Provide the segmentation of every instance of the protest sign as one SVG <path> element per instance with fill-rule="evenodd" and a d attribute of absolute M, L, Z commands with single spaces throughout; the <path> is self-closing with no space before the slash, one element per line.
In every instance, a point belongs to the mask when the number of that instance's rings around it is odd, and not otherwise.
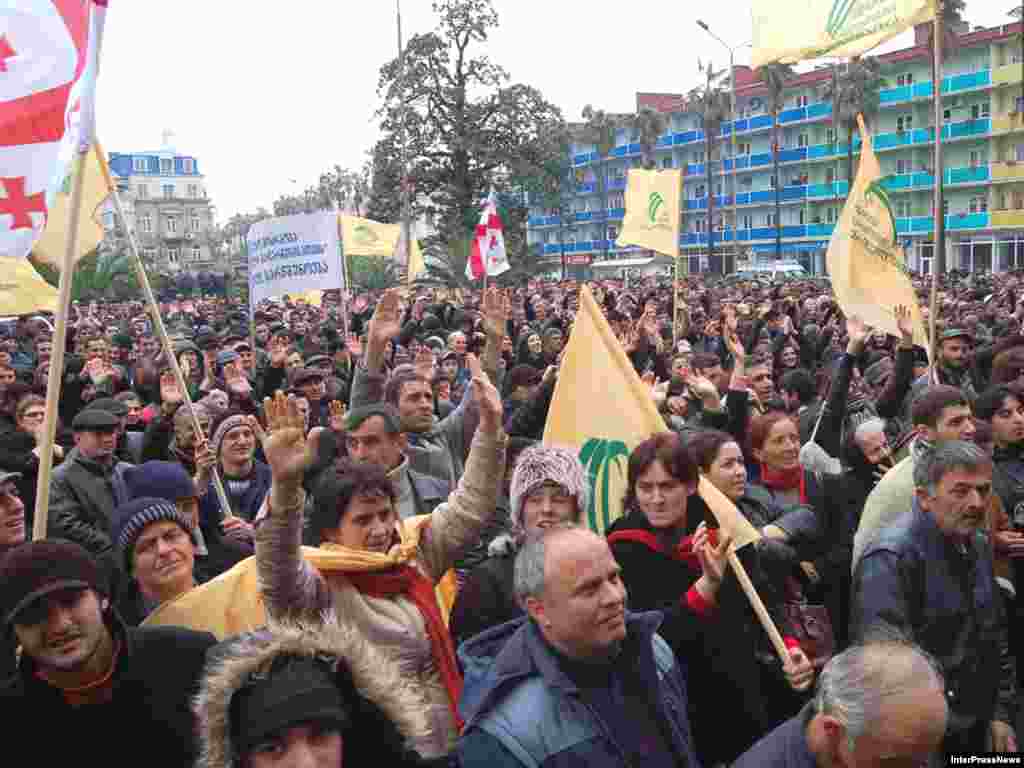
<path fill-rule="evenodd" d="M 327 211 L 311 214 L 302 214 L 273 218 L 258 222 L 251 227 L 247 239 L 249 258 L 249 299 L 251 312 L 264 299 L 286 295 L 298 295 L 314 289 L 334 289 L 343 287 L 338 235 L 337 216 L 334 212 Z"/>

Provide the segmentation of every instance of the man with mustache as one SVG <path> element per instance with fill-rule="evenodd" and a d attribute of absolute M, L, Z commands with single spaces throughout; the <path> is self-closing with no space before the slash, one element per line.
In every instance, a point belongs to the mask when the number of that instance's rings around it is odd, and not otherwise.
<path fill-rule="evenodd" d="M 39 733 L 43 724 L 60 723 L 59 733 L 36 741 L 31 750 L 40 765 L 137 763 L 140 745 L 147 751 L 146 764 L 178 768 L 193 764 L 196 757 L 195 720 L 190 708 L 208 651 L 215 641 L 212 635 L 176 628 L 140 629 L 126 627 L 111 606 L 109 586 L 97 561 L 81 546 L 62 540 L 51 539 L 22 544 L 0 560 L 0 619 L 4 635 L 12 632 L 22 650 L 15 675 L 0 684 L 0 715 L 11 733 Z M 103 737 L 103 727 L 113 724 L 125 729 L 122 737 Z"/>
<path fill-rule="evenodd" d="M 1009 660 L 1003 599 L 994 577 L 991 543 L 982 532 L 992 488 L 992 459 L 974 444 L 952 439 L 918 458 L 913 467 L 915 494 L 911 510 L 876 533 L 874 540 L 868 544 L 853 573 L 851 635 L 855 642 L 881 624 L 896 628 L 934 656 L 944 675 L 949 720 L 943 745 L 945 753 L 1015 752 L 1017 748 L 1013 727 L 1016 687 Z"/>

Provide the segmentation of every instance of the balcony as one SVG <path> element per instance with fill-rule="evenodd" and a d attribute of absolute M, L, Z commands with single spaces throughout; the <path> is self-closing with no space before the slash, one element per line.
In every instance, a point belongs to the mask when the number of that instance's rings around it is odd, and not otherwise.
<path fill-rule="evenodd" d="M 1011 161 L 1009 162 L 997 162 L 992 164 L 991 169 L 991 179 L 994 181 L 1007 181 L 1024 180 L 1024 162 Z"/>
<path fill-rule="evenodd" d="M 1000 66 L 992 71 L 992 84 L 996 86 L 1020 83 L 1024 74 L 1024 63 L 1016 62 Z"/>
<path fill-rule="evenodd" d="M 995 210 L 990 213 L 992 227 L 1015 227 L 1019 228 L 1024 227 L 1024 210 Z"/>
<path fill-rule="evenodd" d="M 993 84 L 993 74 L 991 70 L 986 69 L 974 72 L 951 76 L 943 78 L 942 85 L 942 93 L 946 94 L 982 88 Z M 882 90 L 879 94 L 882 105 L 908 101 L 920 98 L 931 98 L 933 93 L 933 85 L 931 81 L 924 82 Z M 1017 80 L 1021 79 L 1018 72 Z"/>
<path fill-rule="evenodd" d="M 991 133 L 996 134 L 1009 133 L 1024 130 L 1024 113 L 1018 112 L 1013 112 L 996 115 L 992 118 L 992 126 Z"/>

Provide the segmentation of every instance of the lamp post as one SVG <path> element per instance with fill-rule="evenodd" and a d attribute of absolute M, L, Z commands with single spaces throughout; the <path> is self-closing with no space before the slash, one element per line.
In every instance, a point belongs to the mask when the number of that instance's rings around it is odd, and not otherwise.
<path fill-rule="evenodd" d="M 742 48 L 752 46 L 752 40 L 736 46 L 730 46 L 713 32 L 705 22 L 697 19 L 697 24 L 715 40 L 724 46 L 729 53 L 730 69 L 730 108 L 731 116 L 730 137 L 732 152 L 732 198 L 733 230 L 734 268 L 739 255 L 738 234 L 738 215 L 737 200 L 738 190 L 737 179 L 736 126 L 737 117 L 736 106 L 735 52 Z M 713 237 L 713 233 L 709 231 L 709 238 Z M 709 164 L 711 160 L 709 150 L 708 157 Z M 708 190 L 709 196 L 714 190 Z M 728 270 L 723 269 L 723 273 Z"/>

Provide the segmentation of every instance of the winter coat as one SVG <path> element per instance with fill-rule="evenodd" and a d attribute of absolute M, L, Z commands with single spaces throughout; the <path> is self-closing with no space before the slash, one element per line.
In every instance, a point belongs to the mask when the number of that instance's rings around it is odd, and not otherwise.
<path fill-rule="evenodd" d="M 413 470 L 445 481 L 454 487 L 463 473 L 471 438 L 479 419 L 477 406 L 467 388 L 467 393 L 457 409 L 442 421 L 437 421 L 429 431 L 422 433 L 407 433 L 408 444 L 405 452 Z M 352 394 L 352 410 L 383 401 L 385 377 L 381 375 L 371 375 L 361 362 L 356 370 Z"/>
<path fill-rule="evenodd" d="M 524 613 L 515 596 L 514 587 L 514 565 L 516 552 L 514 548 L 510 552 L 492 556 L 470 571 L 466 581 L 458 591 L 449 620 L 449 630 L 456 646 L 487 629 L 521 617 Z"/>
<path fill-rule="evenodd" d="M 253 674 L 272 668 L 274 660 L 287 656 L 335 658 L 344 670 L 339 676 L 339 686 L 348 702 L 352 703 L 352 722 L 344 737 L 344 755 L 346 764 L 354 757 L 372 755 L 380 766 L 416 764 L 415 756 L 406 752 L 430 730 L 423 710 L 424 702 L 417 689 L 379 649 L 351 626 L 332 620 L 322 624 L 273 625 L 270 629 L 247 633 L 225 641 L 213 648 L 209 654 L 210 662 L 194 705 L 199 725 L 200 756 L 196 768 L 234 768 L 238 766 L 232 741 L 231 700 Z"/>
<path fill-rule="evenodd" d="M 806 734 L 806 727 L 815 714 L 812 705 L 807 705 L 799 714 L 783 723 L 759 741 L 733 763 L 731 768 L 763 768 L 767 766 L 774 768 L 817 768 L 818 764 L 808 745 Z"/>
<path fill-rule="evenodd" d="M 128 628 L 112 613 L 108 626 L 120 642 L 110 701 L 75 707 L 67 703 L 60 692 L 37 676 L 32 657 L 22 656 L 17 675 L 0 685 L 0 711 L 8 734 L 51 734 L 32 741 L 32 763 L 42 766 L 73 765 L 132 765 L 144 762 L 147 766 L 177 768 L 192 765 L 197 753 L 195 738 L 195 719 L 190 708 L 193 696 L 197 693 L 208 649 L 216 643 L 212 635 L 179 628 Z M 145 750 L 145 758 L 140 761 L 140 750 Z"/>
<path fill-rule="evenodd" d="M 254 459 L 249 487 L 238 500 L 236 508 L 232 510 L 233 514 L 250 522 L 254 520 L 269 491 L 271 483 L 271 471 L 268 465 Z M 200 498 L 199 513 L 201 524 L 208 526 L 218 525 L 224 518 L 217 493 L 211 480 L 204 495 Z M 221 480 L 230 501 L 234 504 L 228 488 L 228 481 L 220 469 Z"/>
<path fill-rule="evenodd" d="M 878 537 L 868 545 L 854 569 L 850 628 L 852 641 L 863 640 L 874 626 L 883 624 L 909 634 L 909 639 L 935 657 L 944 674 L 946 697 L 950 712 L 946 744 L 947 750 L 983 751 L 988 722 L 994 719 L 1013 724 L 1011 709 L 1015 704 L 1015 676 L 1004 673 L 1009 664 L 1003 598 L 995 582 L 990 542 L 980 530 L 969 540 L 963 552 L 941 531 L 931 514 L 920 509 L 915 499 L 911 509 L 891 525 L 879 531 Z"/>
<path fill-rule="evenodd" d="M 467 723 L 457 749 L 459 763 L 466 768 L 521 768 L 525 766 L 552 768 L 585 765 L 589 768 L 615 768 L 632 765 L 632 757 L 640 746 L 621 742 L 628 732 L 620 722 L 606 722 L 589 705 L 531 619 L 524 618 L 492 628 L 460 648 L 460 660 L 466 672 L 460 711 Z M 657 633 L 662 617 L 658 612 L 627 613 L 627 635 L 619 658 L 611 667 L 626 691 L 643 691 L 648 709 L 657 716 L 657 726 L 678 766 L 700 768 L 687 715 L 688 692 L 685 667 Z M 639 715 L 634 711 L 621 713 L 623 720 Z"/>
<path fill-rule="evenodd" d="M 79 544 L 95 555 L 106 555 L 112 553 L 113 545 L 110 536 L 110 517 L 117 506 L 129 500 L 127 488 L 123 479 L 123 472 L 132 465 L 119 461 L 107 465 L 88 459 L 75 448 L 55 470 L 51 477 L 48 536 L 67 539 Z"/>
<path fill-rule="evenodd" d="M 272 499 L 271 510 L 256 530 L 256 559 L 266 607 L 269 617 L 318 619 L 324 611 L 335 610 L 340 620 L 357 626 L 373 643 L 387 646 L 402 674 L 416 680 L 428 702 L 427 713 L 430 720 L 430 735 L 417 750 L 426 757 L 437 757 L 451 750 L 456 732 L 447 692 L 441 683 L 421 613 L 413 601 L 405 597 L 387 598 L 368 597 L 355 588 L 342 572 L 321 576 L 300 554 L 304 493 L 300 491 L 294 499 Z M 493 480 L 504 472 L 505 438 L 477 432 L 464 475 L 447 502 L 435 508 L 421 538 L 412 565 L 435 584 L 476 541 L 496 508 L 497 487 Z"/>
<path fill-rule="evenodd" d="M 666 552 L 642 512 L 634 511 L 616 521 L 608 531 L 611 550 L 620 566 L 632 609 L 663 611 L 665 618 L 659 631 L 688 670 L 690 714 L 697 752 L 703 762 L 710 765 L 734 758 L 777 722 L 799 707 L 757 621 L 731 570 L 720 588 L 716 607 L 707 604 L 698 594 L 694 585 L 702 573 L 695 555 L 689 550 L 689 536 L 682 540 L 674 553 Z M 750 546 L 740 550 L 742 561 L 783 634 L 789 636 L 780 610 L 781 586 L 770 584 L 762 571 L 759 554 Z M 689 499 L 690 530 L 695 529 L 702 519 L 703 504 L 697 495 Z"/>
<path fill-rule="evenodd" d="M 19 472 L 23 477 L 14 481 L 21 499 L 25 507 L 25 522 L 27 531 L 31 531 L 33 526 L 39 466 L 39 460 L 33 452 L 36 446 L 36 439 L 30 434 L 17 429 L 10 432 L 0 434 L 0 472 Z"/>

